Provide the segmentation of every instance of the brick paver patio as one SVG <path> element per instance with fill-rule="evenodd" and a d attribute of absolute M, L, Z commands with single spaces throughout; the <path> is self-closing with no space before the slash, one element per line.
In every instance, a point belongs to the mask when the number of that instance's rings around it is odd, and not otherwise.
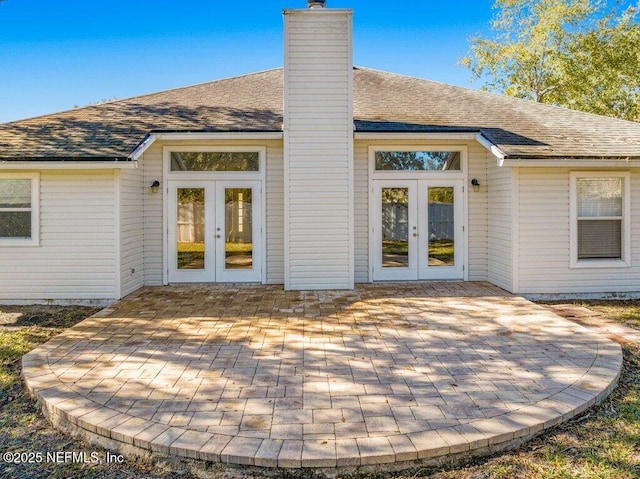
<path fill-rule="evenodd" d="M 27 386 L 34 393 L 53 422 L 98 443 L 131 452 L 145 449 L 202 460 L 270 467 L 340 467 L 422 460 L 426 462 L 457 454 L 481 454 L 514 445 L 588 408 L 609 393 L 618 378 L 622 359 L 620 346 L 539 306 L 485 283 L 441 283 L 361 284 L 353 291 L 284 292 L 280 286 L 199 285 L 145 288 L 74 327 L 24 357 L 23 370 Z"/>

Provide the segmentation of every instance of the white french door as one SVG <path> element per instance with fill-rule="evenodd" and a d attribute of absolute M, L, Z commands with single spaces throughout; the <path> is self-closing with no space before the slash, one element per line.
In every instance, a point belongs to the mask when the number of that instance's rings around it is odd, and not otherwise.
<path fill-rule="evenodd" d="M 261 181 L 192 181 L 169 181 L 168 236 L 168 282 L 262 282 L 262 268 Z"/>
<path fill-rule="evenodd" d="M 464 279 L 463 260 L 463 180 L 428 180 L 373 180 L 373 205 L 372 216 L 373 280 L 427 280 Z"/>

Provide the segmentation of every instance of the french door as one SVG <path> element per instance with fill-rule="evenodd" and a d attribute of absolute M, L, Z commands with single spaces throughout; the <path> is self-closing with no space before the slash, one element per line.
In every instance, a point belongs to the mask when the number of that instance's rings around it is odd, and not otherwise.
<path fill-rule="evenodd" d="M 168 234 L 168 282 L 262 282 L 262 268 L 261 181 L 169 181 Z"/>
<path fill-rule="evenodd" d="M 373 280 L 464 279 L 463 260 L 463 180 L 374 180 L 373 185 L 372 235 L 373 261 Z"/>

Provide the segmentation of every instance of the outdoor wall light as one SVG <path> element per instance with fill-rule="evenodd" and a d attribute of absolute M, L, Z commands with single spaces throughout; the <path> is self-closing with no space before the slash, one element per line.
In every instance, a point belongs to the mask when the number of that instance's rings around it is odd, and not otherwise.
<path fill-rule="evenodd" d="M 475 178 L 474 178 L 471 180 L 471 184 L 474 192 L 479 192 L 480 188 L 480 184 L 478 180 Z"/>
<path fill-rule="evenodd" d="M 160 184 L 158 180 L 154 180 L 151 186 L 151 191 L 153 194 L 157 194 L 158 193 Z"/>

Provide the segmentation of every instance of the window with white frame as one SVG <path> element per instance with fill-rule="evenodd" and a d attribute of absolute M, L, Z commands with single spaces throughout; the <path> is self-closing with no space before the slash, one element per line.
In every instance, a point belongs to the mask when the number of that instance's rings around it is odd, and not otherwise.
<path fill-rule="evenodd" d="M 461 153 L 457 151 L 383 151 L 375 151 L 375 171 L 387 171 L 391 170 L 400 171 L 457 171 L 461 170 Z"/>
<path fill-rule="evenodd" d="M 237 151 L 194 151 L 184 152 L 172 151 L 170 154 L 170 168 L 172 172 L 193 171 L 230 172 L 259 171 L 259 151 L 249 151 L 245 152 Z"/>
<path fill-rule="evenodd" d="M 611 266 L 616 264 L 623 265 L 628 260 L 629 228 L 628 224 L 629 208 L 628 190 L 629 173 L 588 173 L 572 173 L 572 192 L 573 212 L 572 225 L 573 235 L 572 262 L 574 266 Z"/>
<path fill-rule="evenodd" d="M 38 240 L 38 174 L 0 174 L 0 246 L 7 245 L 16 245 L 35 244 Z"/>

